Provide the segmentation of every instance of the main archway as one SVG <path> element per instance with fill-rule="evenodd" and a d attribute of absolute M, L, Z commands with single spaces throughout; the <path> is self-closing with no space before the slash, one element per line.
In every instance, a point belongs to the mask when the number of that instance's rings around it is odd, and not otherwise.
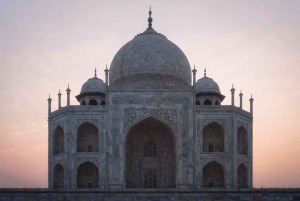
<path fill-rule="evenodd" d="M 171 128 L 163 122 L 152 117 L 143 120 L 136 124 L 128 131 L 126 139 L 126 166 L 125 170 L 126 180 L 126 188 L 174 188 L 175 186 L 176 161 L 175 138 L 174 134 Z"/>

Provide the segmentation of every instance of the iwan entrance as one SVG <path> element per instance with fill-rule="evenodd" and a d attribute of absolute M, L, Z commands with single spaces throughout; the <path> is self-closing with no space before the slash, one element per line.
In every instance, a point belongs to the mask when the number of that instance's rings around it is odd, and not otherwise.
<path fill-rule="evenodd" d="M 168 125 L 161 121 L 152 117 L 149 117 L 137 123 L 128 131 L 126 141 L 126 188 L 175 188 L 176 182 L 176 163 L 175 138 L 174 133 Z"/>

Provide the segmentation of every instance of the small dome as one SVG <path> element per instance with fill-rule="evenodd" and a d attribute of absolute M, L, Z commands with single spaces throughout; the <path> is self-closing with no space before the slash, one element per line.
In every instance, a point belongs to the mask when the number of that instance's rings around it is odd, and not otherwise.
<path fill-rule="evenodd" d="M 109 80 L 111 85 L 118 84 L 120 80 L 124 81 L 127 79 L 132 79 L 132 76 L 137 76 L 136 79 L 139 79 L 140 76 L 149 75 L 154 75 L 158 77 L 164 76 L 167 79 L 171 79 L 178 80 L 177 83 L 180 82 L 184 85 L 191 85 L 191 69 L 188 60 L 182 50 L 176 45 L 170 41 L 164 36 L 158 33 L 150 27 L 143 33 L 138 35 L 122 47 L 117 53 L 113 59 L 110 68 Z"/>
<path fill-rule="evenodd" d="M 85 93 L 98 93 L 100 92 L 105 93 L 106 89 L 106 85 L 103 81 L 103 80 L 100 79 L 95 76 L 95 77 L 88 79 L 89 80 L 85 82 L 82 87 L 81 90 L 80 94 Z"/>
<path fill-rule="evenodd" d="M 196 93 L 216 93 L 221 94 L 220 89 L 217 83 L 211 78 L 204 76 L 204 77 L 200 79 L 195 83 L 195 87 Z"/>

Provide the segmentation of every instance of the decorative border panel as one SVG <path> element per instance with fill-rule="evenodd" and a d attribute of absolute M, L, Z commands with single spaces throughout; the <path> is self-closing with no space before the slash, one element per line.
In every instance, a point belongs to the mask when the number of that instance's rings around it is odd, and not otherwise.
<path fill-rule="evenodd" d="M 133 125 L 140 120 L 150 116 L 158 117 L 160 119 L 165 122 L 172 127 L 175 132 L 177 132 L 178 128 L 177 127 L 177 112 L 176 110 L 158 109 L 124 109 L 124 129 L 127 130 Z"/>
<path fill-rule="evenodd" d="M 218 123 L 223 126 L 223 129 L 225 129 L 225 119 L 202 119 L 202 129 L 207 125 L 210 123 L 214 122 Z"/>
<path fill-rule="evenodd" d="M 204 166 L 211 162 L 215 161 L 216 162 L 217 162 L 222 165 L 225 170 L 225 160 L 227 159 L 223 158 L 202 158 L 202 168 L 203 170 Z"/>

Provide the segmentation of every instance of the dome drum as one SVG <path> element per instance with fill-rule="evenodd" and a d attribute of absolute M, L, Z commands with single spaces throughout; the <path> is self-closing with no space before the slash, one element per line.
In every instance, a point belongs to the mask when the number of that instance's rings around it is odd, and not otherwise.
<path fill-rule="evenodd" d="M 186 85 L 186 82 L 182 81 L 182 80 L 176 77 L 168 75 L 152 74 L 142 74 L 140 75 L 134 75 L 126 77 L 116 80 L 113 84 L 113 85 L 132 86 L 150 85 L 153 86 L 182 86 Z"/>
<path fill-rule="evenodd" d="M 81 94 L 77 96 L 76 97 L 76 98 L 80 104 L 81 105 L 105 105 L 105 94 L 101 93 L 83 93 L 85 94 Z"/>
<path fill-rule="evenodd" d="M 221 105 L 221 103 L 225 97 L 225 96 L 215 93 L 200 93 L 196 95 L 196 105 Z"/>

